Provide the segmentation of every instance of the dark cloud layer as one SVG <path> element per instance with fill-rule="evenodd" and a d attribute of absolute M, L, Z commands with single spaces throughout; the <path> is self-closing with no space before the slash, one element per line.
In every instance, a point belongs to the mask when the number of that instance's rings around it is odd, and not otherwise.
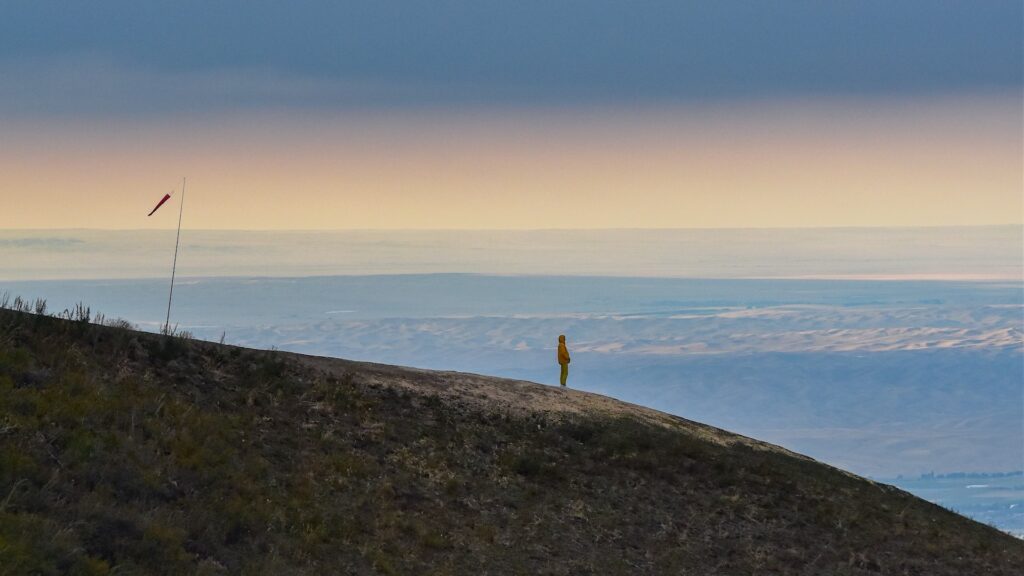
<path fill-rule="evenodd" d="M 175 2 L 6 0 L 0 18 L 0 109 L 12 113 L 153 111 L 246 106 L 326 107 L 352 105 L 637 103 L 794 96 L 944 93 L 1017 90 L 1021 85 L 1021 3 L 1017 0 L 958 1 L 868 0 L 853 2 L 785 1 L 668 2 L 591 0 L 531 1 L 488 0 L 419 2 L 259 1 L 238 2 L 183 0 Z"/>

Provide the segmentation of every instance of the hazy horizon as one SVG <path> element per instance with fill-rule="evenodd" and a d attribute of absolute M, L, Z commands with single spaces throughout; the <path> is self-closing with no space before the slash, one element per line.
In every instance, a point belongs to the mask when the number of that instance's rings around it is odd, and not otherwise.
<path fill-rule="evenodd" d="M 259 276 L 263 277 L 451 273 L 641 277 L 894 279 L 975 280 L 1024 280 L 1024 266 L 1019 249 L 1024 240 L 1024 227 L 1012 226 L 901 228 L 519 230 L 381 230 L 260 232 L 183 230 L 178 261 L 178 277 Z M 159 278 L 168 276 L 175 239 L 175 230 L 106 231 L 102 230 L 0 230 L 0 280 L 138 278 Z"/>
<path fill-rule="evenodd" d="M 203 232 L 263 232 L 270 233 L 311 232 L 501 232 L 588 232 L 611 231 L 752 231 L 767 230 L 771 231 L 792 230 L 875 230 L 879 229 L 902 230 L 915 230 L 996 228 L 1019 227 L 1024 229 L 1024 224 L 1012 222 L 989 224 L 947 225 L 910 225 L 900 226 L 878 225 L 834 226 L 707 226 L 615 227 L 569 228 L 547 227 L 533 228 L 527 227 L 505 228 L 301 228 L 287 229 L 265 228 L 192 228 L 182 225 L 182 231 Z M 55 231 L 138 232 L 176 230 L 176 227 L 141 227 L 137 228 L 71 227 L 38 228 L 10 226 L 0 229 L 6 231 L 30 232 Z"/>

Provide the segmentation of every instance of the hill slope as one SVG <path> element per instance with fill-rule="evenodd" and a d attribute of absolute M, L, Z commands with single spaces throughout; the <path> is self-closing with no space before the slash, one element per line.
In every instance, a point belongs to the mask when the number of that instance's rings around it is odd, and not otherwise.
<path fill-rule="evenodd" d="M 15 574 L 705 574 L 1011 574 L 1024 563 L 1024 543 L 895 489 L 876 484 L 766 444 L 661 413 L 591 394 L 475 375 L 433 372 L 223 346 L 0 310 L 0 575 Z"/>

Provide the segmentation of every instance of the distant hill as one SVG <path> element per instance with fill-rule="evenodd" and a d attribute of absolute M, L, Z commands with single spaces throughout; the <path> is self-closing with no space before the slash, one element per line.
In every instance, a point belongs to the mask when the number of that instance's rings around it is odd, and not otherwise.
<path fill-rule="evenodd" d="M 0 309 L 0 574 L 817 574 L 1010 575 L 1024 566 L 1024 542 L 887 486 L 868 481 L 768 444 L 599 395 L 477 375 L 428 371 L 240 348 Z"/>

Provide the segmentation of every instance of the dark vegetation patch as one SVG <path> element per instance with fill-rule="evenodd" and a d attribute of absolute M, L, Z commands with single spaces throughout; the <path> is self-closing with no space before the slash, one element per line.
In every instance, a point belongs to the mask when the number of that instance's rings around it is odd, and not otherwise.
<path fill-rule="evenodd" d="M 1006 535 L 900 492 L 785 453 L 711 443 L 670 424 L 662 426 L 629 418 L 509 413 L 384 386 L 357 370 L 339 375 L 312 372 L 285 355 L 0 310 L 0 574 L 705 574 L 1015 574 L 1024 563 L 1024 545 Z"/>

